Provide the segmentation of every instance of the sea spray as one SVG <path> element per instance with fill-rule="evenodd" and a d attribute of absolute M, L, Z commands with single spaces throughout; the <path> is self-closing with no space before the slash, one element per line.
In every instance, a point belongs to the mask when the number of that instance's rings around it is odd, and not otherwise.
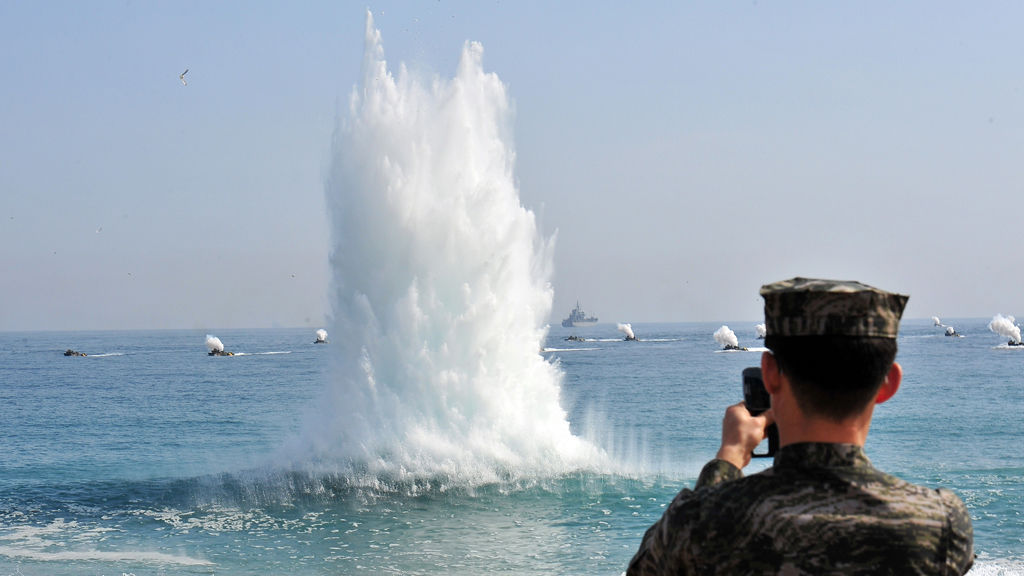
<path fill-rule="evenodd" d="M 481 44 L 466 42 L 454 78 L 422 82 L 402 65 L 395 75 L 384 60 L 380 34 L 368 12 L 362 83 L 353 90 L 348 112 L 335 133 L 326 190 L 332 235 L 331 257 L 334 348 L 337 360 L 321 414 L 306 425 L 305 438 L 312 460 L 364 478 L 402 481 L 443 478 L 465 485 L 602 467 L 607 459 L 601 449 L 573 434 L 560 400 L 562 372 L 540 355 L 554 294 L 550 285 L 554 239 L 540 236 L 533 213 L 521 206 L 515 181 L 511 102 L 499 77 L 483 71 Z"/>

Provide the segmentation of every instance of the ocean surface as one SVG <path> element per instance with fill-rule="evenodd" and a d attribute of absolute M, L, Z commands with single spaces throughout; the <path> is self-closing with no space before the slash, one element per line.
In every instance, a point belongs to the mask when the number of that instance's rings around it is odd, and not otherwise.
<path fill-rule="evenodd" d="M 332 334 L 328 344 L 313 344 L 313 329 L 222 330 L 214 333 L 235 356 L 208 357 L 205 331 L 0 332 L 0 574 L 46 575 L 199 574 L 621 574 L 643 535 L 679 488 L 692 486 L 701 467 L 715 452 L 724 407 L 741 399 L 741 369 L 760 362 L 754 322 L 728 324 L 747 351 L 723 351 L 713 335 L 722 323 L 633 324 L 638 341 L 626 342 L 613 323 L 574 329 L 551 326 L 541 355 L 562 373 L 558 399 L 573 434 L 602 449 L 616 465 L 556 472 L 503 470 L 492 475 L 454 474 L 414 477 L 390 473 L 377 479 L 354 478 L 350 468 L 322 456 L 304 462 L 297 447 L 313 438 L 335 384 L 336 362 L 345 340 Z M 964 337 L 948 337 L 929 320 L 904 321 L 897 355 L 906 375 L 898 395 L 878 408 L 866 449 L 875 466 L 913 482 L 952 488 L 967 502 L 974 523 L 977 563 L 971 574 L 1024 574 L 1024 348 L 1007 348 L 1005 338 L 987 329 L 988 319 L 949 320 Z M 89 356 L 64 357 L 69 347 Z M 509 415 L 529 422 L 530 413 Z"/>

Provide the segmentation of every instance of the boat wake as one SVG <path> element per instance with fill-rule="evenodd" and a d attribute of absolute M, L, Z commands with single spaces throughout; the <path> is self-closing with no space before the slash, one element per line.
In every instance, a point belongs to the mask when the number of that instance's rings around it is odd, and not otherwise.
<path fill-rule="evenodd" d="M 544 353 L 559 352 L 564 352 L 587 351 L 592 351 L 599 350 L 602 348 L 596 347 L 576 347 L 572 348 L 544 348 Z"/>

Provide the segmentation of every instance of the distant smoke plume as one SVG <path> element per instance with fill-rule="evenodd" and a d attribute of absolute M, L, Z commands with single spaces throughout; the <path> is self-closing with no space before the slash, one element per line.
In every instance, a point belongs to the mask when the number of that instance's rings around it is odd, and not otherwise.
<path fill-rule="evenodd" d="M 630 324 L 626 323 L 618 323 L 617 327 L 619 331 L 624 333 L 629 340 L 635 339 L 634 333 L 632 329 Z"/>
<path fill-rule="evenodd" d="M 727 325 L 722 325 L 714 334 L 714 339 L 724 348 L 728 346 L 738 347 L 738 340 L 735 334 Z"/>
<path fill-rule="evenodd" d="M 1016 325 L 1014 316 L 1004 316 L 997 314 L 987 326 L 990 330 L 1007 338 L 1017 344 L 1021 343 L 1021 332 L 1020 327 Z"/>
<path fill-rule="evenodd" d="M 206 335 L 206 346 L 210 352 L 224 352 L 224 346 L 219 338 L 211 335 Z"/>

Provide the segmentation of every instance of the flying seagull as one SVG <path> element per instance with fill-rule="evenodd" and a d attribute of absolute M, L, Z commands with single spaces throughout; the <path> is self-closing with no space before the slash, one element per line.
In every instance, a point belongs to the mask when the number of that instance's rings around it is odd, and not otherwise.
<path fill-rule="evenodd" d="M 183 85 L 187 86 L 187 83 L 185 79 L 185 75 L 187 74 L 188 70 L 189 69 L 187 69 L 178 76 L 180 80 Z"/>

